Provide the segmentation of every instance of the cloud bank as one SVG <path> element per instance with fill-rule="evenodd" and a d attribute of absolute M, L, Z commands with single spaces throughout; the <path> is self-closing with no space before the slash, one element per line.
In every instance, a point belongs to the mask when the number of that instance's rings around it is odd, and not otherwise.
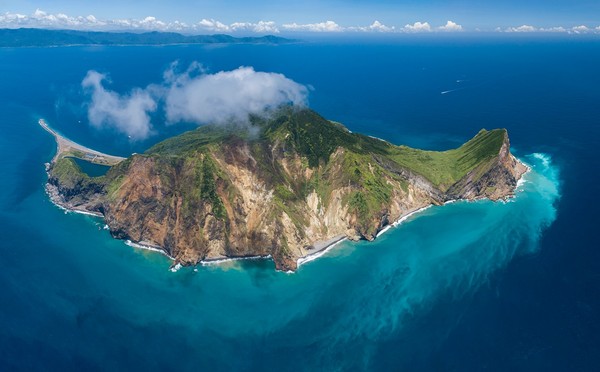
<path fill-rule="evenodd" d="M 219 124 L 234 121 L 240 123 L 247 122 L 250 114 L 263 114 L 266 110 L 287 104 L 297 106 L 307 106 L 308 89 L 281 74 L 255 71 L 252 67 L 243 67 L 230 71 L 222 71 L 212 74 L 207 73 L 200 64 L 194 63 L 184 72 L 178 74 L 176 62 L 164 74 L 163 82 L 142 88 L 136 88 L 123 95 L 105 88 L 104 83 L 108 80 L 106 75 L 93 70 L 88 72 L 81 84 L 84 90 L 90 96 L 87 104 L 88 118 L 91 125 L 97 128 L 112 128 L 134 140 L 145 139 L 153 133 L 151 119 L 151 114 L 161 108 L 164 112 L 168 123 L 189 122 L 200 124 L 212 123 Z"/>
<path fill-rule="evenodd" d="M 419 21 L 412 23 L 408 23 L 401 27 L 385 24 L 376 19 L 370 25 L 342 25 L 333 20 L 310 23 L 302 23 L 292 22 L 280 24 L 272 20 L 242 21 L 226 23 L 210 18 L 201 18 L 196 22 L 189 23 L 178 21 L 169 21 L 161 20 L 153 16 L 148 16 L 142 19 L 99 19 L 93 15 L 81 16 L 70 16 L 63 13 L 49 13 L 38 9 L 30 15 L 8 12 L 0 14 L 0 28 L 17 28 L 22 27 L 106 31 L 167 31 L 191 33 L 268 34 L 307 32 L 322 33 L 387 33 L 408 34 L 438 32 L 459 32 L 463 31 L 482 32 L 499 32 L 522 33 L 528 32 L 582 34 L 600 34 L 600 26 L 580 25 L 569 26 L 539 27 L 527 24 L 515 26 L 481 29 L 474 26 L 470 29 L 466 29 L 461 24 L 449 19 L 446 24 L 436 25 L 426 21 Z"/>
<path fill-rule="evenodd" d="M 140 139 L 147 138 L 151 133 L 151 126 L 149 113 L 154 112 L 157 108 L 157 103 L 147 90 L 139 89 L 135 89 L 126 95 L 120 95 L 113 91 L 107 90 L 102 83 L 106 80 L 106 75 L 93 71 L 89 71 L 81 84 L 85 91 L 91 95 L 91 100 L 88 106 L 88 119 L 91 125 L 97 128 L 110 127 L 114 128 L 120 132 L 127 134 L 131 139 Z"/>
<path fill-rule="evenodd" d="M 255 23 L 251 22 L 235 22 L 228 25 L 213 19 L 203 19 L 191 28 L 202 30 L 213 32 L 242 32 L 265 33 L 279 33 L 279 30 L 274 21 L 259 21 Z"/>
<path fill-rule="evenodd" d="M 326 21 L 326 22 L 307 24 L 296 24 L 298 23 L 285 24 L 281 27 L 286 30 L 290 31 L 325 32 L 340 32 L 344 30 L 340 25 L 333 21 Z"/>
<path fill-rule="evenodd" d="M 30 15 L 7 12 L 0 15 L 0 27 L 9 28 L 29 27 L 40 28 L 87 30 L 123 31 L 127 30 L 138 31 L 170 31 L 196 33 L 208 32 L 217 33 L 241 33 L 276 34 L 282 32 L 315 32 L 319 33 L 336 32 L 374 32 L 378 33 L 446 31 L 462 31 L 462 26 L 452 21 L 444 25 L 434 28 L 427 22 L 418 22 L 398 28 L 392 25 L 387 25 L 377 20 L 368 25 L 355 25 L 343 26 L 332 20 L 312 23 L 286 23 L 280 25 L 271 20 L 259 20 L 254 22 L 238 21 L 228 24 L 212 18 L 203 18 L 194 23 L 187 23 L 176 20 L 171 22 L 161 20 L 153 16 L 148 16 L 142 19 L 99 19 L 93 15 L 81 16 L 70 16 L 63 13 L 52 14 L 39 9 Z"/>
<path fill-rule="evenodd" d="M 574 26 L 569 28 L 566 28 L 562 26 L 548 27 L 547 28 L 541 27 L 540 28 L 530 25 L 520 25 L 522 26 L 517 26 L 505 28 L 505 29 L 498 28 L 495 30 L 499 32 L 518 33 L 557 33 L 580 34 L 587 34 L 600 33 L 600 26 L 594 28 L 583 25 Z"/>

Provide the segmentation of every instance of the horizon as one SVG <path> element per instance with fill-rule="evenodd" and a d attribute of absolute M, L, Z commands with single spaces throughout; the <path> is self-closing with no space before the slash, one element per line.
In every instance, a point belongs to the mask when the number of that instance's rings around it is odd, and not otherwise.
<path fill-rule="evenodd" d="M 253 38 L 257 39 L 271 37 L 296 42 L 311 42 L 315 41 L 348 42 L 366 41 L 379 42 L 397 41 L 458 40 L 599 40 L 600 32 L 600 25 L 597 29 L 591 29 L 587 32 L 537 31 L 522 32 L 502 31 L 481 31 L 441 32 L 417 32 L 413 33 L 403 32 L 391 32 L 387 33 L 367 32 L 316 32 L 306 31 L 267 33 L 212 31 L 195 29 L 175 30 L 143 29 L 121 29 L 117 28 L 103 29 L 81 29 L 62 27 L 37 27 L 33 26 L 5 27 L 0 24 L 0 30 L 14 31 L 19 30 L 31 30 L 65 32 L 99 33 L 130 34 L 140 35 L 149 34 L 174 34 L 186 37 L 201 36 L 226 36 L 236 38 Z"/>
<path fill-rule="evenodd" d="M 600 2 L 581 0 L 568 2 L 555 0 L 550 2 L 534 0 L 525 5 L 513 0 L 499 4 L 469 0 L 461 1 L 451 1 L 447 4 L 434 0 L 421 4 L 411 0 L 396 4 L 383 0 L 373 3 L 357 0 L 342 5 L 339 1 L 310 2 L 297 5 L 293 4 L 284 9 L 268 0 L 263 0 L 250 6 L 234 1 L 231 7 L 211 1 L 204 1 L 200 9 L 186 0 L 180 0 L 166 4 L 160 1 L 155 1 L 140 7 L 125 6 L 109 0 L 100 7 L 65 0 L 60 2 L 38 1 L 27 3 L 7 1 L 0 8 L 0 28 L 29 28 L 119 32 L 146 32 L 157 31 L 187 34 L 228 34 L 234 36 L 251 36 L 272 34 L 287 37 L 295 35 L 370 35 L 474 33 L 527 33 L 593 35 L 600 35 L 600 20 L 590 15 L 600 14 Z"/>

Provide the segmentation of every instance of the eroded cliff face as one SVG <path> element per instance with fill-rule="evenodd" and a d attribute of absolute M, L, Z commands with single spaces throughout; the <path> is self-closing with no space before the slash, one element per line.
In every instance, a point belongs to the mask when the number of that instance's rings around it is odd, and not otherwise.
<path fill-rule="evenodd" d="M 495 200 L 512 195 L 517 181 L 526 170 L 511 154 L 506 131 L 498 154 L 487 158 L 444 192 L 423 176 L 378 153 L 358 153 L 342 146 L 333 149 L 328 160 L 311 167 L 304 156 L 291 148 L 287 136 L 281 136 L 272 141 L 255 141 L 233 137 L 182 156 L 136 155 L 102 180 L 80 183 L 67 181 L 54 169 L 50 169 L 49 183 L 55 186 L 61 204 L 103 214 L 114 237 L 162 248 L 179 264 L 194 265 L 201 261 L 227 257 L 272 256 L 278 270 L 296 270 L 298 259 L 322 248 L 318 243 L 342 237 L 373 240 L 381 229 L 403 216 L 419 208 L 457 198 L 474 199 L 486 197 Z"/>
<path fill-rule="evenodd" d="M 510 152 L 510 144 L 507 132 L 505 130 L 503 143 L 497 156 L 483 163 L 471 171 L 447 191 L 446 198 L 451 199 L 467 199 L 488 198 L 492 200 L 498 200 L 512 195 L 519 179 L 527 171 L 527 167 L 516 159 Z"/>

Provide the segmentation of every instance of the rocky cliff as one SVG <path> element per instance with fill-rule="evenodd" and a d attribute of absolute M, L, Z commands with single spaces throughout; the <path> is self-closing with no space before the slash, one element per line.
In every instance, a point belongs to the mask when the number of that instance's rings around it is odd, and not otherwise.
<path fill-rule="evenodd" d="M 322 247 L 318 243 L 342 237 L 373 240 L 381 229 L 404 215 L 419 208 L 453 199 L 502 198 L 512 195 L 517 181 L 527 169 L 512 156 L 506 130 L 481 131 L 461 148 L 442 152 L 423 151 L 352 133 L 339 124 L 330 122 L 309 110 L 284 109 L 268 118 L 252 118 L 251 125 L 239 127 L 206 126 L 160 143 L 143 154 L 135 155 L 110 169 L 106 176 L 93 178 L 82 173 L 70 158 L 59 159 L 49 168 L 49 185 L 54 191 L 54 199 L 63 206 L 102 214 L 114 237 L 159 247 L 183 265 L 195 265 L 201 261 L 226 257 L 271 256 L 279 270 L 296 270 L 298 258 L 311 254 Z"/>

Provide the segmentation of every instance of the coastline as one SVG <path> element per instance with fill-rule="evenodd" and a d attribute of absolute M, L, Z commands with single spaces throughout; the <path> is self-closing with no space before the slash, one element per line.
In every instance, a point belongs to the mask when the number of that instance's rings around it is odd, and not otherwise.
<path fill-rule="evenodd" d="M 65 214 L 70 213 L 74 213 L 96 217 L 101 218 L 105 218 L 102 214 L 98 212 L 94 212 L 74 206 L 67 205 L 60 200 L 60 195 L 56 186 L 46 182 L 44 189 L 46 194 L 49 198 L 52 204 L 65 212 Z"/>
<path fill-rule="evenodd" d="M 202 266 L 207 266 L 218 265 L 224 263 L 236 261 L 247 260 L 252 260 L 269 259 L 272 257 L 270 254 L 265 256 L 259 255 L 254 256 L 232 257 L 225 257 L 205 259 L 200 261 L 199 264 Z"/>
<path fill-rule="evenodd" d="M 315 242 L 310 253 L 296 259 L 297 268 L 307 263 L 315 260 L 326 254 L 339 244 L 349 239 L 344 235 L 338 235 L 328 240 Z M 52 203 L 60 209 L 67 213 L 71 212 L 100 218 L 104 218 L 104 215 L 98 212 L 93 212 L 66 204 L 61 200 L 60 195 L 56 186 L 46 182 L 45 187 L 45 191 Z M 424 211 L 434 206 L 434 203 L 420 207 L 416 207 L 399 217 L 392 223 L 386 225 L 376 234 L 375 238 L 379 237 L 393 228 L 397 227 L 414 215 Z M 200 261 L 196 266 L 208 266 L 217 265 L 229 262 L 245 260 L 272 259 L 271 255 L 259 256 L 233 257 L 222 257 L 205 259 Z M 130 240 L 125 240 L 125 244 L 131 247 L 141 249 L 157 252 L 169 258 L 170 260 L 175 261 L 175 258 L 171 256 L 161 247 L 145 242 L 133 242 Z M 519 177 L 513 190 L 510 194 L 499 200 L 506 202 L 507 200 L 515 197 L 518 190 L 523 184 L 527 182 L 524 178 L 532 169 L 528 164 L 515 157 L 518 162 L 525 167 L 525 171 Z M 180 263 L 176 263 L 168 269 L 174 273 L 182 267 Z M 454 199 L 445 201 L 442 205 L 454 203 L 458 201 L 472 201 L 468 199 Z M 50 177 L 49 170 L 51 165 L 47 162 L 45 165 L 47 176 Z M 287 271 L 287 273 L 294 273 L 294 271 Z"/>
<path fill-rule="evenodd" d="M 308 254 L 297 259 L 297 266 L 298 268 L 305 263 L 310 262 L 322 256 L 329 251 L 334 247 L 344 241 L 349 239 L 343 235 L 339 235 L 331 239 L 325 241 L 315 242 L 312 252 Z"/>
<path fill-rule="evenodd" d="M 318 250 L 297 259 L 297 264 L 299 268 L 302 265 L 315 260 L 328 252 L 341 243 L 350 240 L 345 236 L 340 236 L 339 236 L 329 240 L 315 243 L 315 245 L 323 245 L 323 247 Z M 398 226 L 407 220 L 407 219 L 416 214 L 425 211 L 434 205 L 432 204 L 425 206 L 416 208 L 401 216 L 397 220 L 392 223 L 387 225 L 377 233 L 376 238 L 377 238 L 389 231 L 389 230 Z"/>

